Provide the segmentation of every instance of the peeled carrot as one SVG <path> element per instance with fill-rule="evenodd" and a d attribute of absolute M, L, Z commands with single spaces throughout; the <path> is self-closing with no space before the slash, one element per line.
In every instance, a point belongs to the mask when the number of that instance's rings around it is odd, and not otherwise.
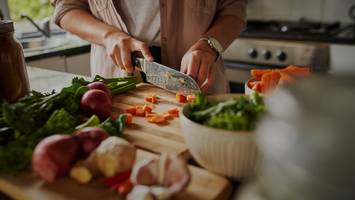
<path fill-rule="evenodd" d="M 251 72 L 251 76 L 256 79 L 259 80 L 261 80 L 261 77 L 265 74 L 270 72 L 274 70 L 271 69 L 252 69 Z"/>
<path fill-rule="evenodd" d="M 167 120 L 172 120 L 174 118 L 171 114 L 167 113 L 166 113 L 162 116 L 166 119 L 165 120 L 169 121 Z"/>
<path fill-rule="evenodd" d="M 138 116 L 144 117 L 145 116 L 145 112 L 143 108 L 142 107 L 138 107 L 137 106 L 135 115 Z"/>
<path fill-rule="evenodd" d="M 262 87 L 261 82 L 259 82 L 255 84 L 252 88 L 252 90 L 259 92 L 262 92 Z"/>
<path fill-rule="evenodd" d="M 147 113 L 151 113 L 153 109 L 149 106 L 148 105 L 144 105 L 143 108 L 143 110 Z"/>
<path fill-rule="evenodd" d="M 169 114 L 173 117 L 179 117 L 179 109 L 177 108 L 172 108 L 168 110 L 168 114 Z"/>
<path fill-rule="evenodd" d="M 282 85 L 287 84 L 293 82 L 294 80 L 294 78 L 290 75 L 287 73 L 283 71 L 279 71 L 280 77 L 279 83 L 277 84 Z"/>
<path fill-rule="evenodd" d="M 158 102 L 158 100 L 157 96 L 153 95 L 152 96 L 146 97 L 145 96 L 145 101 L 148 102 L 153 103 L 154 104 Z"/>
<path fill-rule="evenodd" d="M 188 102 L 191 102 L 195 100 L 195 95 L 191 94 L 192 95 L 187 95 L 186 98 Z"/>
<path fill-rule="evenodd" d="M 148 120 L 148 122 L 153 123 L 159 124 L 163 124 L 167 122 L 165 118 L 163 118 L 165 117 L 160 115 L 157 115 L 147 118 Z"/>
<path fill-rule="evenodd" d="M 268 73 L 267 73 L 262 76 L 261 82 L 262 88 L 261 87 L 261 92 L 264 93 L 270 90 L 275 88 L 278 84 L 280 78 L 280 74 L 276 71 L 272 71 Z"/>
<path fill-rule="evenodd" d="M 126 112 L 131 114 L 134 115 L 135 115 L 137 109 L 135 108 L 137 107 L 132 106 L 128 108 L 127 107 Z"/>
<path fill-rule="evenodd" d="M 293 65 L 289 65 L 289 66 L 281 70 L 281 71 L 286 73 L 291 76 L 301 77 L 305 77 L 310 75 L 311 71 L 309 67 L 300 67 Z"/>
<path fill-rule="evenodd" d="M 131 113 L 127 113 L 126 115 L 126 119 L 125 123 L 126 125 L 131 124 L 132 124 L 133 120 L 133 115 Z"/>
<path fill-rule="evenodd" d="M 176 99 L 178 103 L 186 103 L 187 101 L 187 100 L 186 96 L 181 93 L 177 92 L 179 93 L 176 93 Z"/>

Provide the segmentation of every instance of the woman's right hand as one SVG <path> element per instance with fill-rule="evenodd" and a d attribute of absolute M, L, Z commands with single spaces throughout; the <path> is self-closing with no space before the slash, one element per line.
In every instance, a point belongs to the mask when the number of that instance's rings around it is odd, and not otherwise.
<path fill-rule="evenodd" d="M 149 46 L 145 43 L 134 38 L 133 38 L 126 33 L 117 31 L 107 34 L 104 40 L 104 45 L 106 49 L 107 54 L 111 57 L 114 63 L 118 66 L 124 69 L 129 73 L 133 73 L 134 68 L 132 65 L 131 53 L 136 51 L 141 52 L 144 58 L 149 61 L 153 61 L 153 57 L 150 52 L 149 50 Z"/>

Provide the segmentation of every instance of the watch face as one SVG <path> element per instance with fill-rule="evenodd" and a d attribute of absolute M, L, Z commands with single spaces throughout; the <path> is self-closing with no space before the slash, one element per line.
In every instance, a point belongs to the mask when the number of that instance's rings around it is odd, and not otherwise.
<path fill-rule="evenodd" d="M 220 45 L 219 41 L 214 38 L 210 37 L 212 38 L 209 38 L 210 41 L 213 47 L 220 53 L 224 52 L 223 51 L 223 48 L 221 44 Z"/>

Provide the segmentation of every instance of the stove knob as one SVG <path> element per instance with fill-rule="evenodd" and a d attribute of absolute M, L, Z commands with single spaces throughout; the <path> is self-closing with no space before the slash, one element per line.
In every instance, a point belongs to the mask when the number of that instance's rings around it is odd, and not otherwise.
<path fill-rule="evenodd" d="M 270 60 L 272 56 L 272 53 L 268 50 L 263 50 L 262 54 L 265 60 Z"/>
<path fill-rule="evenodd" d="M 258 57 L 258 53 L 256 49 L 252 48 L 251 48 L 249 49 L 248 50 L 248 54 L 250 58 L 257 58 Z"/>
<path fill-rule="evenodd" d="M 278 60 L 282 62 L 285 61 L 286 61 L 287 57 L 287 54 L 285 52 L 281 51 L 279 52 L 278 52 L 276 56 L 277 56 Z"/>

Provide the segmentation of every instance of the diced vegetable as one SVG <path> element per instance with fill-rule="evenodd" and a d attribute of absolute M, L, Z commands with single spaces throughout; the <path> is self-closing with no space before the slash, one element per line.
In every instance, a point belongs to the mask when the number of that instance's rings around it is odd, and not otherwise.
<path fill-rule="evenodd" d="M 129 113 L 126 113 L 128 114 L 124 114 L 126 115 L 126 119 L 125 124 L 128 125 L 133 123 L 133 115 Z"/>
<path fill-rule="evenodd" d="M 179 117 L 179 109 L 177 108 L 172 108 L 168 110 L 168 112 L 171 116 L 175 117 Z"/>
<path fill-rule="evenodd" d="M 187 101 L 187 99 L 185 95 L 181 93 L 177 92 L 179 93 L 176 93 L 176 99 L 178 103 L 186 103 Z"/>
<path fill-rule="evenodd" d="M 153 109 L 149 106 L 148 105 L 144 105 L 143 108 L 143 110 L 147 113 L 151 113 Z"/>
<path fill-rule="evenodd" d="M 189 94 L 191 95 L 187 95 L 186 98 L 188 102 L 190 102 L 194 101 L 195 97 L 196 98 L 194 94 Z"/>
<path fill-rule="evenodd" d="M 130 106 L 130 107 L 126 109 L 126 112 L 131 114 L 133 115 L 137 114 L 136 113 L 137 108 L 134 106 Z"/>
<path fill-rule="evenodd" d="M 146 113 L 144 109 L 140 106 L 138 106 L 136 107 L 136 111 L 135 115 L 138 116 L 144 117 Z"/>
<path fill-rule="evenodd" d="M 145 97 L 145 101 L 148 102 L 153 103 L 154 104 L 158 102 L 158 97 L 157 99 L 156 95 L 152 95 L 152 96 Z"/>
<path fill-rule="evenodd" d="M 163 124 L 167 122 L 164 116 L 160 115 L 155 115 L 147 118 L 148 120 L 148 122 L 158 124 Z"/>

